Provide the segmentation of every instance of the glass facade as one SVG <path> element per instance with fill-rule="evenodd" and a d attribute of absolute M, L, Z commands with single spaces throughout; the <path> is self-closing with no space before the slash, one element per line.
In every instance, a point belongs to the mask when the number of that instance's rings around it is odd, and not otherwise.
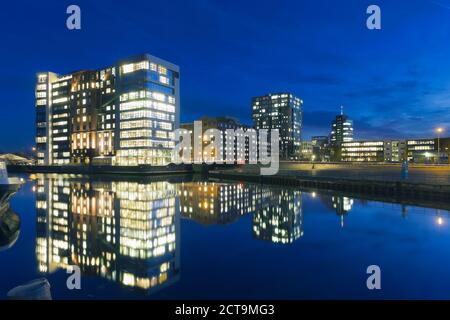
<path fill-rule="evenodd" d="M 174 146 L 173 135 L 174 130 L 179 127 L 179 101 L 178 90 L 179 72 L 177 67 L 159 59 L 148 56 L 143 56 L 121 63 L 118 72 L 118 89 L 120 93 L 118 105 L 118 121 L 116 145 L 117 153 L 115 159 L 115 164 L 122 165 L 140 165 L 144 164 L 157 165 L 165 165 L 171 162 L 171 150 Z"/>
<path fill-rule="evenodd" d="M 37 74 L 36 93 L 36 141 L 38 164 L 53 165 L 78 164 L 88 164 L 93 163 L 123 165 L 165 165 L 170 163 L 171 150 L 174 146 L 173 131 L 179 127 L 179 70 L 177 66 L 150 55 L 142 55 L 118 63 L 112 67 L 93 71 L 79 71 L 62 77 L 52 73 L 41 73 Z"/>
<path fill-rule="evenodd" d="M 53 73 L 48 72 L 44 73 L 38 73 L 36 77 L 36 88 L 35 92 L 36 100 L 36 142 L 37 164 L 41 165 L 50 163 L 52 162 L 51 138 L 52 134 L 51 129 L 51 118 L 52 92 L 51 83 L 56 80 L 56 75 Z"/>
<path fill-rule="evenodd" d="M 330 143 L 334 146 L 339 146 L 345 142 L 349 142 L 353 141 L 353 121 L 349 119 L 346 115 L 342 114 L 336 117 L 332 124 L 332 127 L 330 135 Z"/>

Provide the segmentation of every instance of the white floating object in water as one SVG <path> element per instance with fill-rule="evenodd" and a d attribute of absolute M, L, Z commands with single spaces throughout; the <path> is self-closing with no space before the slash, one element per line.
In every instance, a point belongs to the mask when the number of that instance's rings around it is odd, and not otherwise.
<path fill-rule="evenodd" d="M 16 300 L 52 300 L 50 288 L 50 284 L 46 278 L 41 278 L 32 281 L 20 286 L 16 287 L 9 291 L 7 295 L 9 299 Z"/>

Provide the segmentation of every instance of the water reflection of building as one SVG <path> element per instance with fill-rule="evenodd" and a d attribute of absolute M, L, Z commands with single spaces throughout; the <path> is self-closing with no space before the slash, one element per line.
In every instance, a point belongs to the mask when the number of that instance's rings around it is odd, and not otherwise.
<path fill-rule="evenodd" d="M 352 208 L 353 204 L 353 199 L 346 197 L 337 196 L 333 196 L 332 199 L 333 207 L 336 211 L 336 213 L 340 218 L 340 224 L 342 228 L 344 225 L 344 218 Z"/>
<path fill-rule="evenodd" d="M 140 183 L 136 182 L 94 182 L 72 181 L 64 179 L 45 179 L 41 177 L 37 182 L 37 241 L 36 250 L 39 272 L 50 273 L 60 268 L 66 268 L 70 265 L 78 265 L 84 275 L 94 275 L 119 283 L 125 286 L 153 291 L 175 282 L 179 277 L 179 247 L 177 235 L 179 224 L 179 217 L 176 213 L 177 202 L 175 186 L 167 182 Z"/>
<path fill-rule="evenodd" d="M 178 193 L 180 197 L 180 211 L 182 216 L 194 220 L 203 224 L 225 224 L 235 221 L 240 217 L 255 210 L 258 205 L 259 200 L 254 191 L 255 187 L 250 185 L 238 184 L 229 184 L 213 182 L 188 182 L 186 183 L 181 183 L 178 188 Z"/>
<path fill-rule="evenodd" d="M 321 200 L 328 208 L 330 208 L 334 209 L 336 213 L 340 218 L 340 224 L 342 228 L 344 225 L 344 219 L 345 217 L 352 208 L 354 203 L 354 200 L 350 198 L 342 196 L 333 195 L 333 196 L 323 194 L 319 196 Z"/>
<path fill-rule="evenodd" d="M 263 186 L 250 184 L 232 184 L 213 182 L 188 182 L 179 184 L 178 191 L 180 198 L 180 211 L 182 216 L 204 224 L 223 224 L 230 223 L 249 213 L 253 213 L 253 234 L 256 239 L 271 241 L 275 243 L 291 243 L 303 235 L 302 224 L 302 193 L 299 191 L 275 189 Z"/>
<path fill-rule="evenodd" d="M 261 207 L 254 212 L 253 219 L 253 234 L 256 239 L 266 240 L 275 243 L 288 244 L 292 243 L 303 235 L 303 231 L 302 226 L 303 222 L 302 201 L 302 192 L 295 190 L 271 190 L 268 198 L 261 203 Z"/>
<path fill-rule="evenodd" d="M 18 239 L 20 232 L 21 221 L 19 215 L 12 210 L 10 206 L 9 200 L 11 196 L 15 193 L 15 190 L 10 189 L 5 185 L 0 185 L 0 251 L 6 250 L 10 248 L 15 244 Z"/>

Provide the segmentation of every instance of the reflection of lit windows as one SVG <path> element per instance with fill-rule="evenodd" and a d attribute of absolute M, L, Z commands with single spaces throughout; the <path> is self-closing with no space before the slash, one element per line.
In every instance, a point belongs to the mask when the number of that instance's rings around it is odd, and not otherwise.
<path fill-rule="evenodd" d="M 78 264 L 83 272 L 95 270 L 98 275 L 107 279 L 120 282 L 125 285 L 145 289 L 154 288 L 176 276 L 176 267 L 174 259 L 176 238 L 175 187 L 167 182 L 144 184 L 122 182 L 112 183 L 108 186 L 102 183 L 99 190 L 88 183 L 70 183 L 65 180 L 47 181 L 49 193 L 44 193 L 44 186 L 38 187 L 42 193 L 38 197 L 50 197 L 53 201 L 51 207 L 47 208 L 47 202 L 39 198 L 36 203 L 38 223 L 47 224 L 46 228 L 40 228 L 42 233 L 49 229 L 49 233 L 38 234 L 36 252 L 38 259 L 40 272 L 50 272 L 58 267 L 65 268 L 71 264 Z M 120 253 L 121 261 L 132 258 L 136 269 L 122 269 L 122 265 L 113 261 L 118 261 Z M 142 266 L 152 271 L 147 275 L 140 275 Z M 46 212 L 52 212 L 52 220 L 44 219 Z M 158 255 L 162 260 L 147 260 Z M 69 237 L 69 234 L 80 234 L 75 237 Z M 70 225 L 68 220 L 69 214 L 72 218 Z M 99 245 L 108 242 L 107 246 Z M 120 227 L 116 228 L 116 221 Z"/>

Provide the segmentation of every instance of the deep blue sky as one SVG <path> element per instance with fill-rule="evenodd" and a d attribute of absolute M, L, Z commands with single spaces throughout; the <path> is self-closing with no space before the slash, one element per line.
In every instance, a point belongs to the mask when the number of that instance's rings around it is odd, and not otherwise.
<path fill-rule="evenodd" d="M 304 100 L 304 137 L 328 133 L 330 123 L 342 104 L 355 122 L 356 138 L 403 137 L 425 137 L 433 135 L 433 128 L 439 125 L 450 129 L 450 0 L 289 0 L 253 1 L 207 0 L 47 1 L 16 1 L 2 2 L 0 13 L 1 46 L 0 55 L 2 75 L 0 82 L 1 111 L 0 120 L 0 150 L 19 150 L 32 147 L 34 136 L 34 76 L 37 71 L 48 70 L 63 74 L 75 70 L 107 66 L 124 57 L 146 52 L 178 64 L 181 69 L 181 121 L 190 121 L 202 115 L 232 115 L 250 124 L 250 100 L 252 96 L 279 91 L 291 91 Z M 376 3 L 382 8 L 382 31 L 369 31 L 366 27 L 366 7 Z M 66 7 L 77 3 L 82 9 L 82 31 L 66 30 Z"/>

